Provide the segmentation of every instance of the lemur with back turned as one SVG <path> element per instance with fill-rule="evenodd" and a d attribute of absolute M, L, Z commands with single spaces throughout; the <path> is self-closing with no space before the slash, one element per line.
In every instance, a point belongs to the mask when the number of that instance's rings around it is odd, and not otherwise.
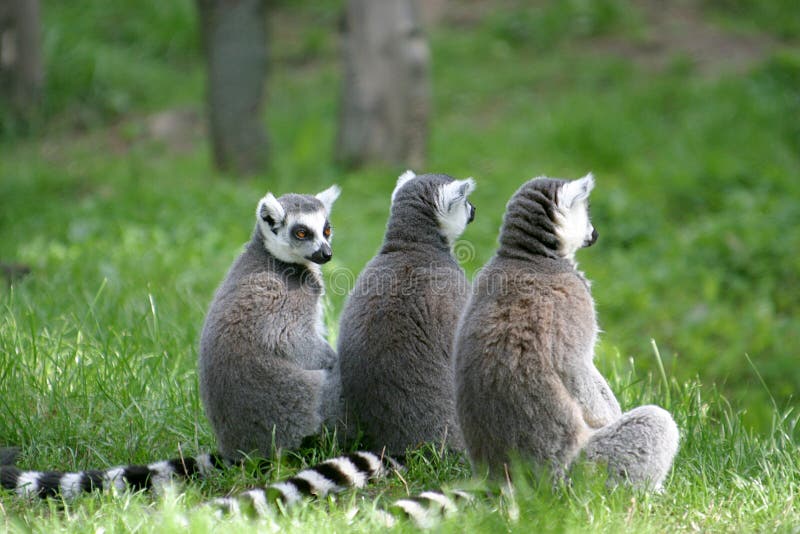
<path fill-rule="evenodd" d="M 447 175 L 433 174 L 417 175 L 408 171 L 399 177 L 391 199 L 391 211 L 381 249 L 360 274 L 341 315 L 338 348 L 342 371 L 342 385 L 347 415 L 358 423 L 370 448 L 400 455 L 425 442 L 446 443 L 456 449 L 463 449 L 463 441 L 455 419 L 452 353 L 452 344 L 458 319 L 469 295 L 469 283 L 452 250 L 455 241 L 473 219 L 475 209 L 467 198 L 474 188 L 473 179 L 457 180 Z"/>
<path fill-rule="evenodd" d="M 592 362 L 598 329 L 589 283 L 574 261 L 577 249 L 594 244 L 598 235 L 589 220 L 588 197 L 595 184 L 591 174 L 574 182 L 540 177 L 522 185 L 508 203 L 500 233 L 497 253 L 475 277 L 471 299 L 461 320 L 455 343 L 456 407 L 469 455 L 476 470 L 487 468 L 493 476 L 503 477 L 505 466 L 515 456 L 547 467 L 562 476 L 582 451 L 589 460 L 605 462 L 613 480 L 624 479 L 637 486 L 660 488 L 678 448 L 678 430 L 670 414 L 657 406 L 641 406 L 623 414 L 615 396 Z"/>

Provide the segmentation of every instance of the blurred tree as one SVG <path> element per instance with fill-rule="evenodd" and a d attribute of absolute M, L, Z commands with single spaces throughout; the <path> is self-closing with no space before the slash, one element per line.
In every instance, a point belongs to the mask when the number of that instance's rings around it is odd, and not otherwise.
<path fill-rule="evenodd" d="M 415 0 L 347 0 L 344 22 L 344 81 L 336 153 L 337 159 L 349 165 L 358 165 L 372 161 L 404 164 L 416 168 L 423 166 L 428 134 L 431 95 L 430 82 L 430 54 Z"/>
<path fill-rule="evenodd" d="M 42 58 L 40 8 L 38 0 L 1 0 L 0 5 L 0 98 L 10 104 L 10 108 L 17 119 L 27 122 L 38 108 L 41 101 L 44 81 L 44 68 Z"/>
<path fill-rule="evenodd" d="M 196 0 L 200 19 L 203 47 L 207 69 L 207 110 L 215 164 L 219 169 L 240 173 L 252 173 L 263 169 L 266 165 L 268 154 L 268 138 L 262 118 L 265 84 L 267 73 L 267 29 L 266 0 Z"/>

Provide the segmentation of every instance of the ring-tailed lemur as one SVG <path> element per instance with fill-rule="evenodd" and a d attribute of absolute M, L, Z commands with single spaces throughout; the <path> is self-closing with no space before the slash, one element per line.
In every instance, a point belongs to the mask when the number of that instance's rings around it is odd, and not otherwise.
<path fill-rule="evenodd" d="M 24 471 L 5 461 L 0 467 L 0 487 L 12 491 L 21 496 L 56 497 L 71 499 L 85 492 L 114 490 L 123 491 L 158 490 L 176 478 L 188 478 L 194 476 L 206 476 L 214 470 L 231 464 L 215 454 L 205 454 L 195 457 L 179 458 L 147 465 L 130 465 L 101 470 L 89 470 L 69 473 L 52 471 Z M 401 467 L 393 459 L 368 452 L 355 452 L 325 461 L 301 471 L 285 481 L 274 483 L 260 490 L 251 490 L 241 495 L 257 503 L 268 495 L 271 500 L 280 500 L 287 505 L 293 504 L 305 496 L 321 497 L 329 493 L 336 493 L 352 488 L 362 488 L 370 481 L 384 477 Z M 237 505 L 230 497 L 216 500 L 221 505 L 228 503 L 232 509 Z"/>
<path fill-rule="evenodd" d="M 453 243 L 473 219 L 475 210 L 467 198 L 474 188 L 473 179 L 459 180 L 440 174 L 417 175 L 409 170 L 399 177 L 392 196 L 391 211 L 382 248 L 360 274 L 341 315 L 338 345 L 342 374 L 342 389 L 348 415 L 355 418 L 371 447 L 378 451 L 385 446 L 389 454 L 399 454 L 424 442 L 446 441 L 454 448 L 463 449 L 463 441 L 455 420 L 452 357 L 452 343 L 459 315 L 465 305 L 469 291 L 469 283 L 452 253 Z"/>
<path fill-rule="evenodd" d="M 591 174 L 574 181 L 540 178 L 524 183 L 509 201 L 500 233 L 497 253 L 474 279 L 471 300 L 461 320 L 455 343 L 457 412 L 470 458 L 476 470 L 487 467 L 494 476 L 502 476 L 504 464 L 515 454 L 562 474 L 582 450 L 588 459 L 606 462 L 612 479 L 625 479 L 637 486 L 659 488 L 669 470 L 678 447 L 679 432 L 670 414 L 657 406 L 642 406 L 623 414 L 613 393 L 592 362 L 598 328 L 588 281 L 578 269 L 573 255 L 579 248 L 592 245 L 598 237 L 588 216 L 588 196 L 595 183 Z"/>
<path fill-rule="evenodd" d="M 289 193 L 277 199 L 270 192 L 259 201 L 256 211 L 257 222 L 251 240 L 231 268 L 217 291 L 208 311 L 200 341 L 199 372 L 200 391 L 205 411 L 216 436 L 220 452 L 230 459 L 255 451 L 263 457 L 272 457 L 275 448 L 294 448 L 306 437 L 318 433 L 325 422 L 335 423 L 341 412 L 340 385 L 337 355 L 326 340 L 322 317 L 323 282 L 318 265 L 330 261 L 332 230 L 328 218 L 333 204 L 341 191 L 336 185 L 314 196 Z"/>
<path fill-rule="evenodd" d="M 10 465 L 0 466 L 0 486 L 22 493 L 35 493 L 44 497 L 56 494 L 67 496 L 97 489 L 118 488 L 147 489 L 172 478 L 206 474 L 240 457 L 242 452 L 258 451 L 263 457 L 270 457 L 273 447 L 295 447 L 303 437 L 317 433 L 324 421 L 336 421 L 341 411 L 340 384 L 336 354 L 325 339 L 321 301 L 323 286 L 318 266 L 331 258 L 332 229 L 327 217 L 341 190 L 333 186 L 315 196 L 288 194 L 277 200 L 270 192 L 259 201 L 256 212 L 257 224 L 250 242 L 231 268 L 217 292 L 207 315 L 200 343 L 200 389 L 207 415 L 217 437 L 219 453 L 156 462 L 148 465 L 132 465 L 73 473 L 24 471 Z"/>

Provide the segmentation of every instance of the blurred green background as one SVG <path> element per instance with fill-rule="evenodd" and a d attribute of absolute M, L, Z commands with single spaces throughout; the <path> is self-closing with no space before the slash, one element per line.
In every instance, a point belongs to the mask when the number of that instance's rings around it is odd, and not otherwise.
<path fill-rule="evenodd" d="M 434 117 L 426 171 L 476 177 L 476 217 L 457 250 L 470 276 L 492 255 L 505 203 L 521 182 L 536 175 L 576 178 L 592 170 L 597 178 L 591 212 L 601 238 L 595 247 L 578 253 L 581 267 L 591 280 L 603 334 L 598 354 L 601 368 L 622 363 L 640 370 L 657 368 L 650 339 L 655 339 L 669 375 L 681 380 L 698 376 L 706 387 L 718 387 L 753 427 L 767 427 L 772 403 L 790 407 L 800 386 L 800 51 L 800 20 L 796 1 L 721 0 L 683 1 L 570 0 L 547 2 L 469 0 L 449 3 L 429 32 L 433 63 Z M 213 291 L 251 233 L 255 203 L 266 192 L 317 192 L 336 182 L 344 188 L 332 217 L 336 232 L 333 261 L 324 269 L 329 279 L 329 322 L 334 330 L 347 285 L 379 247 L 395 178 L 404 168 L 341 169 L 332 163 L 341 77 L 338 26 L 342 2 L 273 2 L 270 12 L 270 71 L 265 119 L 272 141 L 270 169 L 247 180 L 214 172 L 204 126 L 204 76 L 193 1 L 46 0 L 43 9 L 47 80 L 43 108 L 33 125 L 23 127 L 0 106 L 0 261 L 29 265 L 30 274 L 1 289 L 4 308 L 0 342 L 6 370 L 42 350 L 65 351 L 83 365 L 102 367 L 101 359 L 136 353 L 132 376 L 166 372 L 192 401 L 201 420 L 194 377 L 198 333 Z M 39 402 L 54 390 L 65 408 L 73 382 L 39 362 L 48 389 L 3 379 L 3 396 Z M 153 394 L 144 378 L 130 386 L 146 399 Z M 161 400 L 150 398 L 143 409 L 157 411 Z M 83 351 L 80 340 L 95 340 L 94 350 Z"/>

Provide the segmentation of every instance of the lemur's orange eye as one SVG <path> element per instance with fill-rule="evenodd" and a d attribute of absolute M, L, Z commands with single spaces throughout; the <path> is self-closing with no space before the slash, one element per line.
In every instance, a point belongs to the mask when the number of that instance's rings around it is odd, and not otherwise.
<path fill-rule="evenodd" d="M 299 239 L 304 239 L 307 237 L 307 233 L 305 230 L 301 229 L 295 231 L 295 237 L 297 237 Z"/>
<path fill-rule="evenodd" d="M 331 233 L 331 228 L 329 227 L 325 227 L 323 233 L 326 238 L 330 237 Z"/>

